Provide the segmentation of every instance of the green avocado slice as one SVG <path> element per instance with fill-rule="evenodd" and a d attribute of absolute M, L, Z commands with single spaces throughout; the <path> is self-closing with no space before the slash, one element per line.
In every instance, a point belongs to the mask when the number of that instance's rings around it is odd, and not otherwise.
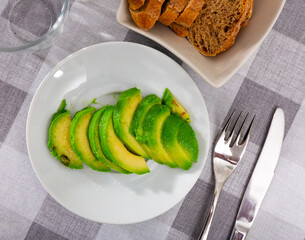
<path fill-rule="evenodd" d="M 65 108 L 67 104 L 66 105 L 66 101 L 67 100 L 63 99 L 56 113 L 54 113 L 52 117 L 51 122 L 59 115 L 62 113 L 67 112 L 67 110 Z"/>
<path fill-rule="evenodd" d="M 184 122 L 179 128 L 177 138 L 177 140 L 179 144 L 186 154 L 193 162 L 197 162 L 199 151 L 198 144 L 194 130 L 192 128 L 189 123 Z"/>
<path fill-rule="evenodd" d="M 150 150 L 151 155 L 154 160 L 159 163 L 160 162 L 165 164 L 173 168 L 178 166 L 169 155 L 164 148 L 161 141 L 161 135 L 163 124 L 165 120 L 170 114 L 170 110 L 167 106 L 163 105 L 155 105 L 148 111 L 143 121 L 143 137 L 144 143 Z"/>
<path fill-rule="evenodd" d="M 102 162 L 95 157 L 91 150 L 87 133 L 88 133 L 88 128 L 91 118 L 95 111 L 95 107 L 87 107 L 76 113 L 72 120 L 70 127 L 70 139 L 72 148 L 81 160 L 87 165 L 94 170 L 106 172 L 111 171 L 111 169 L 103 164 Z"/>
<path fill-rule="evenodd" d="M 161 137 L 161 140 L 164 148 L 170 156 L 181 169 L 188 170 L 192 165 L 192 161 L 189 156 L 189 155 L 184 152 L 184 150 L 178 142 L 178 133 L 180 126 L 185 123 L 177 113 L 176 113 L 169 116 L 168 116 L 163 125 Z M 184 141 L 188 141 L 187 137 Z"/>
<path fill-rule="evenodd" d="M 190 116 L 186 110 L 184 108 L 174 96 L 170 91 L 168 88 L 166 88 L 163 95 L 162 99 L 162 103 L 166 105 L 170 108 L 172 114 L 173 113 L 178 113 L 182 119 L 186 122 L 191 122 L 190 117 Z"/>
<path fill-rule="evenodd" d="M 116 134 L 114 130 L 113 123 L 113 108 L 107 108 L 101 118 L 99 128 L 99 135 L 102 149 L 106 157 L 116 164 L 122 168 L 134 173 L 139 174 L 144 174 L 150 172 L 150 171 L 143 157 L 135 155 L 128 151 L 124 145 L 120 140 Z"/>
<path fill-rule="evenodd" d="M 142 135 L 143 137 L 143 129 L 142 124 L 146 114 L 151 108 L 152 107 L 157 104 L 161 104 L 161 99 L 157 96 L 154 94 L 152 94 L 145 97 L 138 106 L 134 114 L 133 119 L 130 126 L 130 131 L 133 136 L 135 136 L 137 141 L 142 142 L 143 142 Z"/>
<path fill-rule="evenodd" d="M 75 169 L 82 169 L 83 167 L 82 161 L 79 158 L 75 153 L 71 147 L 69 136 L 69 129 L 71 121 L 70 115 L 69 111 L 65 110 L 65 105 L 60 105 L 64 107 L 59 107 L 58 112 L 53 115 L 49 130 L 49 136 L 48 147 L 50 150 L 52 155 L 60 161 L 64 165 L 70 168 Z M 65 99 L 61 102 L 65 104 Z"/>
<path fill-rule="evenodd" d="M 120 167 L 112 162 L 106 158 L 102 150 L 100 142 L 98 130 L 99 128 L 99 123 L 102 116 L 105 110 L 109 108 L 111 106 L 105 106 L 94 113 L 91 119 L 88 130 L 88 134 L 90 146 L 93 153 L 97 159 L 98 159 L 107 166 L 118 172 L 123 173 L 130 173 L 130 172 Z"/>
<path fill-rule="evenodd" d="M 136 109 L 142 100 L 141 93 L 139 89 L 135 88 L 131 88 L 121 93 L 118 99 L 117 103 L 114 108 L 113 117 L 114 128 L 117 135 L 127 148 L 132 152 L 136 154 L 144 157 L 148 159 L 150 158 L 146 151 L 145 151 L 141 145 L 130 132 L 130 126 Z"/>

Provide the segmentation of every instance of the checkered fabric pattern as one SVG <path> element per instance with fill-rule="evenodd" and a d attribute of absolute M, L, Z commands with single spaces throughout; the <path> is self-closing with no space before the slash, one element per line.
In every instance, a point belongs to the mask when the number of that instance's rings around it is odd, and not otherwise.
<path fill-rule="evenodd" d="M 25 134 L 26 118 L 30 103 L 35 91 L 47 73 L 60 61 L 72 53 L 89 45 L 110 41 L 126 41 L 137 42 L 160 50 L 178 62 L 191 76 L 199 88 L 207 104 L 211 125 L 211 137 L 215 137 L 224 120 L 233 108 L 257 113 L 256 128 L 252 136 L 244 158 L 224 187 L 208 239 L 220 240 L 228 239 L 241 198 L 263 144 L 272 115 L 276 107 L 284 108 L 286 116 L 285 136 L 282 150 L 274 178 L 247 239 L 254 240 L 305 240 L 305 10 L 305 0 L 288 0 L 277 22 L 259 49 L 243 67 L 222 87 L 218 89 L 212 88 L 191 69 L 179 59 L 156 43 L 118 24 L 115 17 L 120 0 L 83 1 L 74 0 L 63 32 L 50 48 L 33 53 L 24 52 L 16 53 L 0 53 L 0 231 L 0 240 L 37 239 L 61 240 L 65 239 L 150 240 L 197 239 L 213 188 L 214 183 L 211 160 L 211 150 L 201 176 L 190 192 L 180 203 L 164 214 L 151 220 L 137 224 L 127 225 L 116 225 L 102 224 L 90 221 L 73 214 L 57 203 L 44 189 L 33 172 L 27 152 Z M 5 17 L 5 8 L 1 7 L 4 12 L 0 13 L 1 17 Z"/>

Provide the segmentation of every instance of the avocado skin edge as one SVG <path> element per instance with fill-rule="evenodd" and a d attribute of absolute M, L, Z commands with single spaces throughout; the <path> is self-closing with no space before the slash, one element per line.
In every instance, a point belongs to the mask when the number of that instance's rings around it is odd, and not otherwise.
<path fill-rule="evenodd" d="M 113 107 L 108 105 L 100 109 L 95 112 L 92 117 L 88 128 L 88 136 L 91 149 L 95 157 L 108 167 L 118 172 L 126 174 L 132 173 L 118 166 L 114 163 L 108 159 L 107 159 L 102 150 L 99 137 L 98 130 L 100 122 L 100 120 L 103 114 L 108 108 Z"/>
<path fill-rule="evenodd" d="M 75 137 L 75 133 L 79 119 L 84 116 L 84 114 L 93 112 L 92 113 L 92 116 L 95 109 L 94 107 L 87 107 L 75 113 L 70 125 L 70 136 L 71 146 L 73 150 L 84 163 L 94 170 L 104 172 L 108 172 L 112 170 L 97 159 L 93 160 L 96 161 L 98 161 L 100 166 L 98 167 L 94 166 L 94 163 L 91 161 L 87 161 L 86 157 L 84 157 L 80 151 L 79 152 L 76 146 L 77 144 Z M 86 134 L 88 143 L 90 147 L 89 141 L 88 134 Z M 94 157 L 93 153 L 92 154 Z"/>
<path fill-rule="evenodd" d="M 51 122 L 59 115 L 65 112 L 67 112 L 67 110 L 65 108 L 67 104 L 66 105 L 66 101 L 64 98 L 61 102 L 61 103 L 56 113 L 54 113 L 51 119 Z"/>

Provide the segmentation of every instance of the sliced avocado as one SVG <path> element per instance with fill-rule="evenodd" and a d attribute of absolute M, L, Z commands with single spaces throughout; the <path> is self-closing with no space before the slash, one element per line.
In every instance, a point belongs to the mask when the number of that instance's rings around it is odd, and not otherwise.
<path fill-rule="evenodd" d="M 167 117 L 163 125 L 161 137 L 161 140 L 164 148 L 170 156 L 175 162 L 179 167 L 185 170 L 189 169 L 192 165 L 192 161 L 188 154 L 185 153 L 183 148 L 182 148 L 178 142 L 178 133 L 180 126 L 185 123 L 177 113 L 175 113 Z M 189 139 L 185 139 L 186 142 Z"/>
<path fill-rule="evenodd" d="M 180 125 L 178 132 L 177 140 L 179 144 L 188 157 L 194 162 L 197 162 L 199 150 L 195 132 L 194 131 L 190 125 L 190 124 L 184 122 L 184 123 Z"/>
<path fill-rule="evenodd" d="M 150 172 L 150 171 L 143 157 L 135 155 L 128 151 L 124 145 L 120 140 L 116 134 L 114 130 L 113 123 L 113 108 L 107 108 L 101 118 L 99 128 L 99 135 L 102 149 L 106 157 L 113 162 L 122 168 L 134 173 L 139 174 L 144 174 Z"/>
<path fill-rule="evenodd" d="M 89 124 L 92 117 L 95 111 L 95 107 L 87 107 L 76 113 L 72 120 L 70 127 L 70 139 L 72 148 L 81 160 L 87 165 L 94 170 L 106 172 L 107 171 L 111 171 L 111 169 L 103 164 L 102 162 L 95 157 L 91 150 L 87 133 Z"/>
<path fill-rule="evenodd" d="M 168 88 L 166 88 L 163 95 L 162 99 L 162 103 L 166 105 L 170 108 L 172 114 L 173 113 L 178 113 L 185 122 L 191 122 L 190 117 L 190 116 L 188 113 L 175 97 L 173 95 Z"/>
<path fill-rule="evenodd" d="M 54 113 L 52 117 L 51 122 L 59 115 L 65 112 L 67 112 L 67 110 L 65 108 L 67 104 L 66 105 L 66 101 L 67 100 L 63 99 L 56 113 Z"/>
<path fill-rule="evenodd" d="M 133 136 L 135 136 L 137 141 L 142 142 L 143 142 L 142 135 L 143 135 L 143 131 L 142 124 L 146 114 L 151 108 L 153 106 L 157 104 L 161 104 L 161 99 L 154 94 L 152 94 L 147 96 L 146 96 L 138 106 L 134 114 L 133 119 L 130 126 L 130 131 Z"/>
<path fill-rule="evenodd" d="M 65 110 L 61 113 L 59 108 L 59 112 L 55 113 L 52 118 L 51 124 L 49 130 L 49 137 L 48 146 L 53 156 L 59 160 L 62 164 L 73 169 L 82 169 L 83 167 L 82 162 L 72 149 L 71 146 L 69 136 L 69 129 L 71 121 L 70 112 Z"/>
<path fill-rule="evenodd" d="M 131 88 L 121 93 L 117 102 L 114 108 L 113 117 L 114 128 L 117 135 L 127 148 L 132 152 L 136 154 L 144 157 L 148 159 L 150 158 L 141 145 L 130 132 L 130 126 L 135 112 L 142 99 L 140 90 L 136 88 Z"/>
<path fill-rule="evenodd" d="M 101 146 L 98 132 L 100 119 L 106 109 L 110 107 L 111 106 L 105 106 L 94 113 L 91 119 L 88 130 L 88 134 L 90 146 L 94 156 L 107 166 L 118 172 L 123 173 L 130 173 L 130 172 L 120 167 L 106 158 L 102 150 Z"/>
<path fill-rule="evenodd" d="M 161 135 L 163 124 L 165 120 L 170 114 L 170 110 L 167 106 L 163 105 L 155 105 L 148 111 L 143 121 L 143 135 L 144 145 L 148 147 L 150 151 L 152 158 L 157 162 L 162 162 L 170 167 L 177 167 L 177 165 L 169 155 L 164 148 L 161 141 Z"/>

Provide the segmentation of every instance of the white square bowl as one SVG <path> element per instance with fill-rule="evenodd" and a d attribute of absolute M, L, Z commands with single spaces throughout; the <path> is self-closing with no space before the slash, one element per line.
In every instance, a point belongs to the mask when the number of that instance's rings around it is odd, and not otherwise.
<path fill-rule="evenodd" d="M 228 50 L 214 57 L 206 57 L 201 54 L 188 42 L 186 38 L 181 38 L 177 36 L 168 28 L 157 22 L 155 26 L 150 31 L 145 31 L 137 27 L 134 23 L 129 13 L 127 0 L 122 0 L 118 10 L 116 18 L 119 23 L 128 28 L 153 40 L 169 50 L 187 64 L 212 86 L 218 88 L 228 81 L 249 58 L 261 44 L 273 26 L 279 15 L 284 5 L 285 0 L 255 0 L 254 5 L 253 15 L 247 26 L 241 30 L 237 37 L 234 45 Z"/>

